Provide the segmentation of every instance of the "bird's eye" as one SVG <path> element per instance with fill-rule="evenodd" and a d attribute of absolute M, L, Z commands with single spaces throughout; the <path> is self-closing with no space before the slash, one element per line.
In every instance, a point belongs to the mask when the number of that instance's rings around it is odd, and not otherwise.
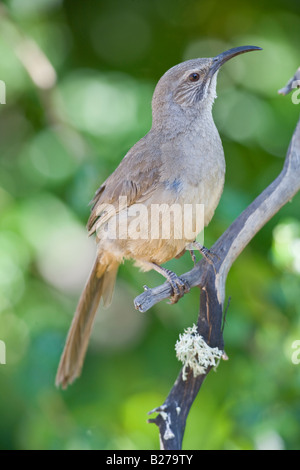
<path fill-rule="evenodd" d="M 196 72 L 192 73 L 189 75 L 189 79 L 191 82 L 195 82 L 198 81 L 200 77 L 199 73 L 194 73 Z"/>

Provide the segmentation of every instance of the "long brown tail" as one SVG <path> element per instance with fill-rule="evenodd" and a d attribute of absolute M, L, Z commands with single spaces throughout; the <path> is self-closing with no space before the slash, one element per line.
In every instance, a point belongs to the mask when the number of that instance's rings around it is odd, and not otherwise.
<path fill-rule="evenodd" d="M 101 298 L 103 298 L 104 306 L 108 306 L 111 301 L 117 272 L 119 264 L 116 261 L 108 265 L 103 265 L 96 260 L 81 296 L 70 328 L 68 334 L 64 350 L 61 357 L 56 377 L 56 385 L 65 388 L 75 380 L 80 375 L 84 360 L 95 317 Z"/>

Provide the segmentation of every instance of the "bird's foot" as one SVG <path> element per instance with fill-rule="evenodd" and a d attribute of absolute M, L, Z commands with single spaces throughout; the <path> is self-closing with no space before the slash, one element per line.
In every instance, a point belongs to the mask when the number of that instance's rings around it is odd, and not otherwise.
<path fill-rule="evenodd" d="M 203 246 L 202 245 L 199 249 L 204 258 L 206 259 L 208 263 L 213 264 L 214 259 L 217 258 L 219 261 L 220 259 L 220 257 L 214 252 L 207 248 Z"/>
<path fill-rule="evenodd" d="M 166 277 L 167 280 L 170 284 L 172 288 L 173 292 L 173 294 L 170 299 L 170 304 L 173 304 L 177 303 L 180 298 L 186 293 L 190 291 L 190 287 L 187 281 L 178 276 L 172 271 L 165 269 Z"/>
<path fill-rule="evenodd" d="M 177 303 L 180 298 L 186 293 L 190 291 L 190 286 L 186 280 L 178 276 L 172 271 L 157 264 L 153 262 L 146 262 L 150 267 L 155 270 L 163 276 L 164 276 L 171 286 L 173 291 L 173 293 L 169 300 L 171 304 Z M 144 290 L 147 290 L 147 286 L 144 286 Z"/>
<path fill-rule="evenodd" d="M 208 263 L 213 265 L 214 258 L 220 259 L 220 257 L 214 252 L 206 248 L 206 247 L 195 241 L 195 242 L 190 243 L 187 247 L 187 248 L 190 252 L 194 263 L 195 265 L 195 255 L 193 249 L 198 249 L 202 255 L 206 260 Z"/>

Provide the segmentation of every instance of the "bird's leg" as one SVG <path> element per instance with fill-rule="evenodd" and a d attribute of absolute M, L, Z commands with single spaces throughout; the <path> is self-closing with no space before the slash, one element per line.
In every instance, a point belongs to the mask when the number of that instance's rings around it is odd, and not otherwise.
<path fill-rule="evenodd" d="M 196 258 L 194 250 L 190 249 L 187 250 L 190 252 L 190 253 L 192 260 L 194 264 L 195 267 L 196 264 Z"/>
<path fill-rule="evenodd" d="M 195 265 L 195 255 L 193 251 L 193 249 L 195 249 L 199 250 L 208 263 L 213 265 L 213 258 L 216 257 L 219 259 L 219 256 L 215 253 L 208 249 L 204 246 L 199 243 L 199 242 L 196 241 L 189 243 L 186 248 L 190 251 L 190 252 Z"/>
<path fill-rule="evenodd" d="M 183 279 L 178 276 L 172 271 L 159 265 L 155 263 L 151 262 L 151 267 L 159 273 L 165 277 L 170 284 L 173 290 L 173 294 L 170 300 L 171 304 L 177 303 L 180 298 L 186 293 L 190 291 L 190 287 L 186 280 Z"/>

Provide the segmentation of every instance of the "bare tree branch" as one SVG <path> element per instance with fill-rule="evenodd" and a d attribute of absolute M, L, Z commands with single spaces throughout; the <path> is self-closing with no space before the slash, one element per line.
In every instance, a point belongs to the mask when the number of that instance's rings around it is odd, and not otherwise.
<path fill-rule="evenodd" d="M 223 331 L 222 323 L 225 297 L 225 285 L 228 273 L 234 261 L 258 232 L 300 189 L 300 120 L 299 120 L 288 149 L 283 168 L 280 174 L 241 214 L 210 249 L 217 255 L 213 268 L 204 258 L 190 271 L 181 276 L 191 287 L 199 286 L 201 290 L 200 301 L 200 310 L 197 324 L 198 332 L 204 339 L 209 346 L 224 350 Z M 158 416 L 148 421 L 156 423 L 159 428 L 161 448 L 166 450 L 181 449 L 186 420 L 191 406 L 206 376 L 210 372 L 211 366 L 206 373 L 195 378 L 191 369 L 185 381 L 181 370 L 164 404 L 149 413 L 157 412 Z M 162 285 L 152 289 L 148 288 L 135 299 L 135 307 L 143 313 L 160 301 L 166 299 L 172 295 L 172 288 L 167 282 Z M 279 93 L 286 94 L 292 90 L 294 81 L 298 79 L 299 69 L 295 75 Z"/>

